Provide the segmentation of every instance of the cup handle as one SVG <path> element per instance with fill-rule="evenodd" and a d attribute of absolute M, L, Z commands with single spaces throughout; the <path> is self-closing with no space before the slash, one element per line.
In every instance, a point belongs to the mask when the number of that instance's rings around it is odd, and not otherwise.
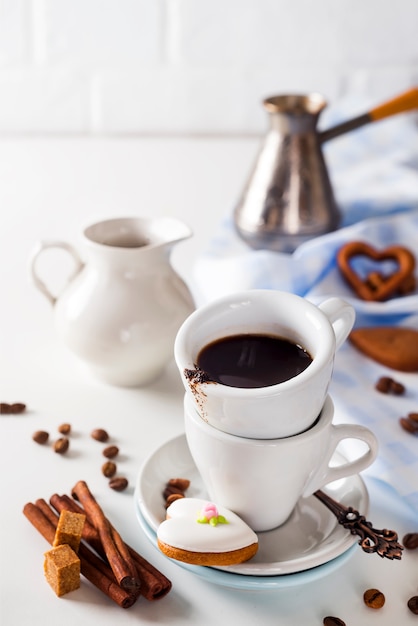
<path fill-rule="evenodd" d="M 377 456 L 378 450 L 378 441 L 374 434 L 368 429 L 360 425 L 341 424 L 341 425 L 331 425 L 332 431 L 328 451 L 318 469 L 310 478 L 303 492 L 304 497 L 311 495 L 318 489 L 331 482 L 350 476 L 356 475 L 371 465 Z M 337 466 L 329 466 L 329 463 L 339 443 L 345 439 L 356 439 L 365 442 L 369 449 L 362 455 L 356 459 Z"/>
<path fill-rule="evenodd" d="M 354 307 L 345 301 L 337 297 L 332 297 L 319 304 L 318 307 L 328 318 L 334 330 L 336 341 L 336 349 L 337 351 L 344 341 L 345 341 L 353 327 L 355 320 L 355 311 Z"/>
<path fill-rule="evenodd" d="M 47 241 L 45 242 L 39 242 L 33 252 L 29 262 L 29 268 L 32 281 L 36 288 L 54 305 L 57 299 L 50 291 L 38 275 L 36 266 L 38 258 L 45 250 L 53 248 L 59 248 L 64 250 L 72 256 L 74 261 L 74 268 L 68 278 L 68 283 L 80 272 L 84 265 L 82 261 L 74 247 L 68 243 L 61 241 Z"/>

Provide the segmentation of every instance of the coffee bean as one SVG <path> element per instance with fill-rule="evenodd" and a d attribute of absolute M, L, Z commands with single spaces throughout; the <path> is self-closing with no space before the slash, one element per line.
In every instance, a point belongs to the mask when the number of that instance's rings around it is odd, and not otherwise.
<path fill-rule="evenodd" d="M 47 442 L 49 437 L 49 436 L 48 432 L 40 430 L 33 433 L 32 438 L 35 442 L 39 444 L 43 444 Z"/>
<path fill-rule="evenodd" d="M 401 395 L 405 392 L 405 388 L 403 384 L 398 382 L 391 378 L 386 376 L 384 376 L 379 378 L 375 385 L 375 389 L 383 393 L 388 394 Z"/>
<path fill-rule="evenodd" d="M 163 496 L 165 500 L 165 508 L 167 509 L 174 500 L 185 497 L 185 492 L 189 488 L 190 484 L 190 480 L 185 478 L 177 477 L 169 479 L 166 483 L 164 491 L 163 492 Z"/>
<path fill-rule="evenodd" d="M 346 626 L 345 622 L 339 618 L 334 616 L 328 616 L 323 619 L 323 625 L 326 626 Z"/>
<path fill-rule="evenodd" d="M 398 420 L 402 428 L 409 433 L 413 435 L 418 434 L 418 422 L 409 419 L 409 418 L 402 417 Z"/>
<path fill-rule="evenodd" d="M 114 477 L 116 478 L 112 478 L 109 482 L 109 487 L 117 491 L 122 491 L 127 488 L 128 484 L 128 480 L 126 478 L 122 477 Z"/>
<path fill-rule="evenodd" d="M 108 478 L 112 478 L 116 473 L 117 469 L 117 467 L 115 463 L 111 461 L 106 461 L 102 466 L 102 472 L 104 476 Z"/>
<path fill-rule="evenodd" d="M 167 485 L 175 487 L 183 491 L 185 491 L 189 488 L 190 484 L 190 480 L 185 478 L 173 478 L 168 481 Z"/>
<path fill-rule="evenodd" d="M 59 432 L 62 434 L 67 435 L 70 433 L 71 429 L 71 425 L 68 423 L 62 423 L 58 428 L 58 432 Z"/>
<path fill-rule="evenodd" d="M 15 403 L 11 404 L 7 403 L 0 403 L 0 414 L 18 414 L 24 412 L 26 409 L 26 405 L 22 403 Z"/>
<path fill-rule="evenodd" d="M 412 412 L 407 415 L 409 416 L 407 416 L 410 421 L 418 423 L 418 413 L 416 412 Z"/>
<path fill-rule="evenodd" d="M 393 380 L 391 386 L 391 392 L 395 395 L 403 395 L 405 392 L 405 388 L 403 384 Z"/>
<path fill-rule="evenodd" d="M 102 453 L 107 458 L 113 458 L 117 456 L 119 452 L 119 448 L 117 446 L 113 445 L 112 445 L 105 448 Z"/>
<path fill-rule="evenodd" d="M 68 450 L 69 446 L 69 442 L 68 438 L 64 437 L 62 437 L 54 442 L 53 448 L 55 452 L 59 454 L 63 454 Z"/>
<path fill-rule="evenodd" d="M 418 548 L 418 532 L 415 532 L 411 533 L 407 533 L 403 538 L 403 542 L 402 540 L 403 545 L 406 549 L 413 550 Z"/>
<path fill-rule="evenodd" d="M 165 504 L 165 508 L 168 508 L 175 500 L 184 498 L 185 496 L 184 494 L 178 493 L 173 493 L 175 494 L 170 494 L 167 498 Z"/>
<path fill-rule="evenodd" d="M 377 589 L 372 588 L 365 591 L 363 597 L 365 604 L 369 607 L 375 609 L 379 609 L 383 607 L 385 603 L 385 596 L 381 591 Z"/>
<path fill-rule="evenodd" d="M 414 596 L 409 599 L 407 605 L 409 606 L 408 607 L 413 614 L 418 615 L 418 596 Z"/>
<path fill-rule="evenodd" d="M 391 382 L 391 378 L 385 376 L 381 376 L 378 380 L 375 385 L 375 389 L 381 392 L 382 393 L 389 393 Z"/>
<path fill-rule="evenodd" d="M 11 405 L 11 413 L 14 414 L 19 414 L 25 411 L 26 409 L 26 405 L 22 403 L 15 403 Z"/>
<path fill-rule="evenodd" d="M 177 494 L 184 495 L 184 493 L 183 489 L 167 484 L 163 492 L 163 496 L 165 500 L 166 499 L 172 494 Z"/>
<path fill-rule="evenodd" d="M 91 437 L 96 440 L 101 442 L 105 442 L 108 441 L 109 437 L 108 433 L 103 429 L 97 428 L 99 429 L 94 429 L 91 433 Z"/>

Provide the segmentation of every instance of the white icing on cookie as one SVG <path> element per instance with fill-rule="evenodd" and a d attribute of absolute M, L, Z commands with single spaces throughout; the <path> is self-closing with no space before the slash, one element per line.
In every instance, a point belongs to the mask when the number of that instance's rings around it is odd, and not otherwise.
<path fill-rule="evenodd" d="M 173 547 L 192 552 L 213 553 L 220 553 L 234 550 L 238 550 L 258 542 L 258 538 L 254 531 L 239 517 L 231 511 L 221 506 L 217 506 L 218 514 L 224 517 L 228 523 L 220 523 L 215 526 L 205 523 L 199 523 L 198 520 L 201 516 L 201 512 L 210 502 L 206 500 L 193 498 L 182 498 L 174 501 L 167 510 L 167 519 L 161 523 L 157 531 L 157 536 L 160 541 Z"/>

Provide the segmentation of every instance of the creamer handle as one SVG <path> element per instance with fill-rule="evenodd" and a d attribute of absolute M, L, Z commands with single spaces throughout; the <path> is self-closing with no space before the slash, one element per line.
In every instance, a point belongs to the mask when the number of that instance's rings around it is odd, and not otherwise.
<path fill-rule="evenodd" d="M 35 287 L 54 305 L 57 299 L 50 291 L 38 275 L 36 267 L 37 261 L 41 254 L 48 249 L 58 248 L 67 251 L 72 257 L 74 261 L 74 269 L 68 277 L 68 283 L 80 272 L 84 265 L 75 248 L 71 244 L 61 241 L 42 241 L 37 244 L 30 259 L 29 264 L 30 276 Z"/>

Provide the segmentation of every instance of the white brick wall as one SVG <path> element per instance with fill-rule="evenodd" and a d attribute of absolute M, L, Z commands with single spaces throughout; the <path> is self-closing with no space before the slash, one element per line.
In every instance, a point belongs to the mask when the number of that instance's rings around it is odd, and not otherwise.
<path fill-rule="evenodd" d="M 266 126 L 265 115 L 260 105 L 262 98 L 273 93 L 322 91 L 331 104 L 348 95 L 360 95 L 375 105 L 418 82 L 418 0 L 227 0 L 54 0 L 0 0 L 0 133 L 248 134 L 262 132 Z"/>

